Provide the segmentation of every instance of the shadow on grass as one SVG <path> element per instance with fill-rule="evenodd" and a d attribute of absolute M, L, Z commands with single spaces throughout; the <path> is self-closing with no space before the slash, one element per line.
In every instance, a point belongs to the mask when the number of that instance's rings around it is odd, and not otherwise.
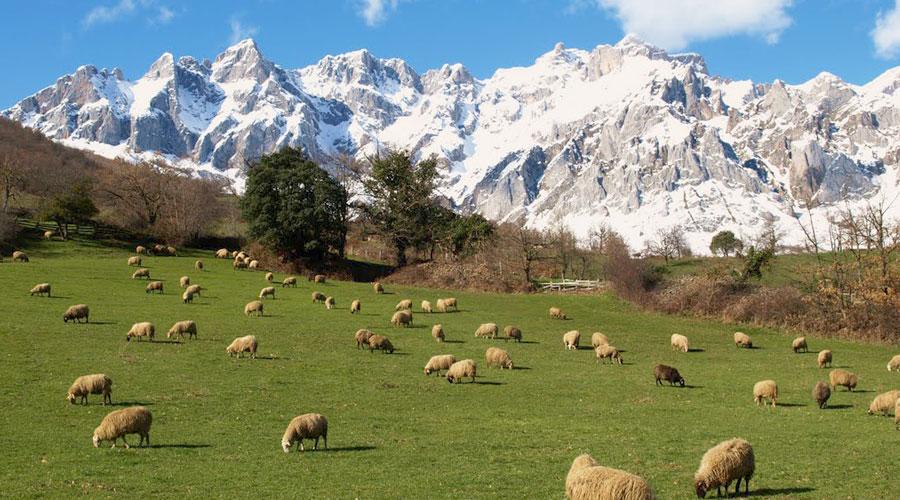
<path fill-rule="evenodd" d="M 494 386 L 505 385 L 504 383 L 495 381 L 477 381 L 473 382 L 474 384 L 481 385 L 489 385 Z"/>
<path fill-rule="evenodd" d="M 809 405 L 797 403 L 777 403 L 777 407 L 793 408 L 798 407 L 804 407 Z"/>
<path fill-rule="evenodd" d="M 458 344 L 465 343 L 465 341 L 461 340 L 444 340 L 443 343 L 454 344 Z"/>
<path fill-rule="evenodd" d="M 153 449 L 173 448 L 176 449 L 190 449 L 209 448 L 213 446 L 206 444 L 163 444 L 161 445 L 151 445 L 150 448 Z"/>
<path fill-rule="evenodd" d="M 66 296 L 62 296 L 56 295 L 58 296 L 52 296 L 46 297 L 44 298 L 55 299 L 69 299 L 72 297 Z"/>
<path fill-rule="evenodd" d="M 258 356 L 254 359 L 260 360 L 275 361 L 288 361 L 291 359 L 287 357 L 283 357 L 275 356 L 269 355 L 271 356 Z"/>
<path fill-rule="evenodd" d="M 334 447 L 317 451 L 332 452 L 350 452 L 369 451 L 377 449 L 375 446 L 369 446 L 366 445 L 362 446 L 354 446 L 340 447 L 334 448 Z"/>
<path fill-rule="evenodd" d="M 848 409 L 853 407 L 853 405 L 843 404 L 841 405 L 827 405 L 823 408 L 821 409 L 826 410 L 837 410 Z"/>
<path fill-rule="evenodd" d="M 874 390 L 865 390 L 855 389 L 852 391 L 839 391 L 842 392 L 846 392 L 855 394 L 858 393 L 862 394 L 869 393 L 873 393 L 877 392 Z M 838 392 L 837 389 L 833 392 Z"/>
<path fill-rule="evenodd" d="M 691 352 L 705 352 L 705 349 L 699 348 L 692 348 L 688 349 L 689 354 Z M 620 352 L 622 352 L 621 350 Z"/>
<path fill-rule="evenodd" d="M 531 370 L 531 368 L 530 367 L 522 366 L 514 366 L 513 370 Z"/>
<path fill-rule="evenodd" d="M 815 491 L 815 489 L 810 487 L 789 487 L 787 488 L 764 488 L 751 491 L 749 496 L 758 497 L 787 496 Z"/>
<path fill-rule="evenodd" d="M 540 342 L 531 340 L 526 341 L 524 340 L 522 341 L 517 342 L 515 343 L 526 344 L 540 344 Z"/>
<path fill-rule="evenodd" d="M 114 325 L 118 324 L 118 322 L 112 321 L 92 321 L 89 323 L 85 323 L 87 324 L 100 325 Z"/>
<path fill-rule="evenodd" d="M 148 342 L 148 343 L 157 344 L 181 344 L 182 342 L 175 340 L 166 339 L 163 339 L 159 340 L 153 340 L 152 342 Z M 137 340 L 133 342 L 142 343 L 144 343 L 144 341 L 139 341 Z"/>

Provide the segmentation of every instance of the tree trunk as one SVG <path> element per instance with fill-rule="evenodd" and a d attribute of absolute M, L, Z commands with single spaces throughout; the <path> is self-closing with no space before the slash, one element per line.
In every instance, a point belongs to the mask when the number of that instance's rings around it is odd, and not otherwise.
<path fill-rule="evenodd" d="M 395 260 L 397 267 L 402 267 L 407 264 L 406 251 L 406 245 L 401 241 L 395 240 L 395 249 L 396 251 Z"/>

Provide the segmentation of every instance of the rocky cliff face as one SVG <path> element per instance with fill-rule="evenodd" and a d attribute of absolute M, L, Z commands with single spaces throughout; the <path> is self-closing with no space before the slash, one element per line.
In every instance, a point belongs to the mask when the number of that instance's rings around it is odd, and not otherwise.
<path fill-rule="evenodd" d="M 228 175 L 239 185 L 248 164 L 263 154 L 288 145 L 304 147 L 314 158 L 335 169 L 338 155 L 365 157 L 387 147 L 408 148 L 420 156 L 438 155 L 444 168 L 444 194 L 461 210 L 475 210 L 495 220 L 519 220 L 539 228 L 563 223 L 585 238 L 593 228 L 609 224 L 639 248 L 661 228 L 683 225 L 697 251 L 706 248 L 710 234 L 728 228 L 747 238 L 771 223 L 794 244 L 803 240 L 796 217 L 808 203 L 817 207 L 812 216 L 820 221 L 837 207 L 897 197 L 900 149 L 900 68 L 892 69 L 864 86 L 852 86 L 825 72 L 802 85 L 733 81 L 710 75 L 702 58 L 697 54 L 672 55 L 629 36 L 614 46 L 603 45 L 588 51 L 557 46 L 527 67 L 501 69 L 485 81 L 476 79 L 461 65 L 448 65 L 419 75 L 401 59 L 380 60 L 364 50 L 324 58 L 313 66 L 287 71 L 264 58 L 253 40 L 241 41 L 210 62 L 163 54 L 138 81 L 126 81 L 120 71 L 84 66 L 2 113 L 55 139 L 102 154 L 136 159 L 155 154 L 205 173 Z"/>

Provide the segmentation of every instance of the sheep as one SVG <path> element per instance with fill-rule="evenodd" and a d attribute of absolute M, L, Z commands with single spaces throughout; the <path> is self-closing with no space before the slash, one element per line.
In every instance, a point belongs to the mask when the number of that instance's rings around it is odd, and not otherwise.
<path fill-rule="evenodd" d="M 444 299 L 445 310 L 448 310 L 453 309 L 454 311 L 458 311 L 458 303 L 456 298 L 450 297 L 452 298 L 444 298 L 443 301 Z"/>
<path fill-rule="evenodd" d="M 753 345 L 752 340 L 748 335 L 742 332 L 735 332 L 733 336 L 734 341 L 735 345 L 739 348 L 743 347 L 752 349 Z"/>
<path fill-rule="evenodd" d="M 549 310 L 549 314 L 550 318 L 555 319 L 566 320 L 567 318 L 566 314 L 558 307 L 551 307 Z"/>
<path fill-rule="evenodd" d="M 665 365 L 659 364 L 654 367 L 653 372 L 656 385 L 663 385 L 661 381 L 668 381 L 671 387 L 678 383 L 683 388 L 685 385 L 685 380 L 676 368 Z"/>
<path fill-rule="evenodd" d="M 595 349 L 601 345 L 609 345 L 609 341 L 608 337 L 604 334 L 600 332 L 594 332 L 591 337 L 591 346 Z"/>
<path fill-rule="evenodd" d="M 245 269 L 247 268 L 247 264 L 240 260 L 235 260 L 233 263 L 233 268 L 234 270 Z"/>
<path fill-rule="evenodd" d="M 448 370 L 457 360 L 455 356 L 448 354 L 443 355 L 436 355 L 431 357 L 424 368 L 424 374 L 427 376 L 434 372 L 435 372 L 440 376 L 442 370 Z"/>
<path fill-rule="evenodd" d="M 394 313 L 391 319 L 391 323 L 395 326 L 407 327 L 412 323 L 413 319 L 412 312 L 409 310 L 401 310 Z"/>
<path fill-rule="evenodd" d="M 373 282 L 373 288 L 374 292 L 378 294 L 382 294 L 384 293 L 384 289 L 383 285 L 379 282 L 375 282 L 374 284 Z"/>
<path fill-rule="evenodd" d="M 572 330 L 564 334 L 563 338 L 564 346 L 567 350 L 577 350 L 579 346 L 580 338 L 580 331 L 576 330 Z"/>
<path fill-rule="evenodd" d="M 620 353 L 615 347 L 607 345 L 599 345 L 595 350 L 596 358 L 598 363 L 603 359 L 609 359 L 611 363 L 617 363 L 621 365 L 623 364 L 623 359 Z"/>
<path fill-rule="evenodd" d="M 358 313 L 361 311 L 361 305 L 360 301 L 357 299 L 351 302 L 350 310 L 351 314 Z"/>
<path fill-rule="evenodd" d="M 236 260 L 244 261 L 248 256 L 244 251 L 237 252 L 237 251 L 232 253 L 232 258 Z"/>
<path fill-rule="evenodd" d="M 275 298 L 275 288 L 270 286 L 270 287 L 263 287 L 259 293 L 259 299 L 263 299 L 266 297 Z"/>
<path fill-rule="evenodd" d="M 726 494 L 731 482 L 737 480 L 735 492 L 739 494 L 741 479 L 745 484 L 745 494 L 749 496 L 749 483 L 755 471 L 755 458 L 752 446 L 746 440 L 739 438 L 735 438 L 723 442 L 711 448 L 703 455 L 699 468 L 694 477 L 695 492 L 699 498 L 705 498 L 706 493 L 714 488 L 717 490 L 717 494 L 721 495 L 721 487 L 725 486 Z"/>
<path fill-rule="evenodd" d="M 872 401 L 867 412 L 869 414 L 873 414 L 878 413 L 887 414 L 894 408 L 897 401 L 900 397 L 900 390 L 891 390 L 878 395 Z"/>
<path fill-rule="evenodd" d="M 139 268 L 133 273 L 131 277 L 132 279 L 145 278 L 150 281 L 150 273 L 149 269 L 143 268 Z"/>
<path fill-rule="evenodd" d="M 194 295 L 200 296 L 201 294 L 202 287 L 198 284 L 187 286 L 186 291 L 191 293 Z"/>
<path fill-rule="evenodd" d="M 375 334 L 369 330 L 365 329 L 360 329 L 355 333 L 355 338 L 357 345 L 358 350 L 364 346 L 368 346 L 368 342 L 369 338 Z"/>
<path fill-rule="evenodd" d="M 242 358 L 244 352 L 250 352 L 250 358 L 255 359 L 258 347 L 258 343 L 256 337 L 253 335 L 246 335 L 248 336 L 239 337 L 234 339 L 224 351 L 231 357 L 237 355 L 237 357 Z"/>
<path fill-rule="evenodd" d="M 165 253 L 170 256 L 176 256 L 177 254 L 176 248 L 172 246 L 167 246 L 165 250 Z"/>
<path fill-rule="evenodd" d="M 442 313 L 446 313 L 447 311 L 447 306 L 444 300 L 445 299 L 437 299 L 435 306 L 435 308 L 438 312 Z"/>
<path fill-rule="evenodd" d="M 265 275 L 265 281 L 272 283 L 274 279 L 274 274 L 271 272 L 267 272 Z"/>
<path fill-rule="evenodd" d="M 765 380 L 758 382 L 754 385 L 753 390 L 754 401 L 758 406 L 762 403 L 764 406 L 766 398 L 770 399 L 773 409 L 776 405 L 778 394 L 778 390 L 776 382 L 772 380 Z"/>
<path fill-rule="evenodd" d="M 155 335 L 155 326 L 149 322 L 139 322 L 132 325 L 131 329 L 126 333 L 126 341 L 130 341 L 133 338 L 137 338 L 139 342 L 142 337 L 146 337 L 152 342 Z"/>
<path fill-rule="evenodd" d="M 296 287 L 297 285 L 297 278 L 293 276 L 290 276 L 283 279 L 282 283 L 282 287 Z"/>
<path fill-rule="evenodd" d="M 195 268 L 200 271 L 202 271 L 204 268 L 204 264 L 202 260 L 199 260 L 195 261 Z"/>
<path fill-rule="evenodd" d="M 283 435 L 281 445 L 284 452 L 289 454 L 290 448 L 295 441 L 299 443 L 298 451 L 304 451 L 303 439 L 315 439 L 314 449 L 317 449 L 320 436 L 323 440 L 325 449 L 327 449 L 328 421 L 322 414 L 308 413 L 293 418 L 288 425 Z"/>
<path fill-rule="evenodd" d="M 103 405 L 112 404 L 111 397 L 111 392 L 112 380 L 104 374 L 92 374 L 77 377 L 70 387 L 67 393 L 66 398 L 71 404 L 75 404 L 76 399 L 80 398 L 80 403 L 84 405 L 87 404 L 88 394 L 103 394 Z"/>
<path fill-rule="evenodd" d="M 504 329 L 504 340 L 511 340 L 509 339 L 515 340 L 515 342 L 522 342 L 522 331 L 518 327 L 511 325 L 507 325 Z"/>
<path fill-rule="evenodd" d="M 687 337 L 683 335 L 679 334 L 673 334 L 670 341 L 673 350 L 680 351 L 685 353 L 689 351 L 689 342 Z"/>
<path fill-rule="evenodd" d="M 182 300 L 184 304 L 192 303 L 195 295 L 191 290 L 185 290 L 182 295 Z"/>
<path fill-rule="evenodd" d="M 45 232 L 44 230 L 43 237 L 44 239 L 48 240 L 52 239 L 55 235 L 55 231 L 51 230 L 46 230 Z"/>
<path fill-rule="evenodd" d="M 582 454 L 574 459 L 567 475 L 565 485 L 567 498 L 574 500 L 614 499 L 619 500 L 652 500 L 656 498 L 649 484 L 641 477 L 621 470 L 599 465 L 590 454 Z"/>
<path fill-rule="evenodd" d="M 851 392 L 857 386 L 858 380 L 857 375 L 842 369 L 834 369 L 829 374 L 829 380 L 832 390 L 835 390 L 837 386 L 844 386 Z"/>
<path fill-rule="evenodd" d="M 887 365 L 887 369 L 889 372 L 896 371 L 900 372 L 900 354 L 893 356 Z"/>
<path fill-rule="evenodd" d="M 247 265 L 248 269 L 252 270 L 256 270 L 259 268 L 259 264 L 258 260 L 250 260 L 250 261 Z"/>
<path fill-rule="evenodd" d="M 133 256 L 128 258 L 127 263 L 128 266 L 136 266 L 140 267 L 142 264 L 142 258 L 139 256 Z"/>
<path fill-rule="evenodd" d="M 184 320 L 174 323 L 173 325 L 168 331 L 166 337 L 170 339 L 177 335 L 182 339 L 186 333 L 189 339 L 197 337 L 197 327 L 195 322 L 191 320 Z"/>
<path fill-rule="evenodd" d="M 324 303 L 327 310 L 332 310 L 335 306 L 335 299 L 330 296 L 326 297 L 326 298 Z"/>
<path fill-rule="evenodd" d="M 122 438 L 125 448 L 130 448 L 125 438 L 126 434 L 140 434 L 140 441 L 138 446 L 143 446 L 144 441 L 149 448 L 150 444 L 149 432 L 152 422 L 152 414 L 148 409 L 142 406 L 134 406 L 111 412 L 104 417 L 100 424 L 94 431 L 92 437 L 93 447 L 98 448 L 103 441 L 113 441 L 112 448 L 114 448 L 118 439 Z"/>
<path fill-rule="evenodd" d="M 148 283 L 145 289 L 145 293 L 150 293 L 157 290 L 160 294 L 164 293 L 164 286 L 163 282 L 159 281 L 153 281 Z"/>
<path fill-rule="evenodd" d="M 166 254 L 166 247 L 160 244 L 155 244 L 153 248 L 153 253 L 161 256 Z"/>
<path fill-rule="evenodd" d="M 469 359 L 454 362 L 447 371 L 446 378 L 450 384 L 454 383 L 461 382 L 463 378 L 467 377 L 471 378 L 471 382 L 474 383 L 476 378 L 477 366 L 473 360 Z"/>
<path fill-rule="evenodd" d="M 827 384 L 819 380 L 814 387 L 812 393 L 813 398 L 816 402 L 819 408 L 823 409 L 827 406 L 827 402 L 831 395 L 831 390 Z"/>
<path fill-rule="evenodd" d="M 245 305 L 244 312 L 245 316 L 250 316 L 251 313 L 256 313 L 257 316 L 262 316 L 264 312 L 264 307 L 262 302 L 258 300 L 253 301 L 249 302 Z"/>
<path fill-rule="evenodd" d="M 831 365 L 833 357 L 832 351 L 827 349 L 818 353 L 817 360 L 817 364 L 819 368 L 824 368 Z"/>
<path fill-rule="evenodd" d="M 423 300 L 421 303 L 421 308 L 424 313 L 432 313 L 432 307 L 431 302 L 427 300 Z"/>
<path fill-rule="evenodd" d="M 73 323 L 78 322 L 80 323 L 79 319 L 83 319 L 87 322 L 89 322 L 89 307 L 84 304 L 78 304 L 69 307 L 65 312 L 63 318 L 65 323 L 72 319 Z"/>
<path fill-rule="evenodd" d="M 498 334 L 498 326 L 494 323 L 482 323 L 476 330 L 474 334 L 475 337 L 483 337 L 496 338 Z"/>
<path fill-rule="evenodd" d="M 495 347 L 491 347 L 486 350 L 485 357 L 485 362 L 488 367 L 496 366 L 502 369 L 513 369 L 514 365 L 507 351 Z"/>
<path fill-rule="evenodd" d="M 319 275 L 315 275 L 313 280 L 315 284 L 316 283 L 325 283 L 326 280 L 326 276 L 325 275 L 317 274 Z"/>
<path fill-rule="evenodd" d="M 179 284 L 181 288 L 185 288 L 189 286 L 190 286 L 190 280 L 189 276 L 181 276 L 179 280 Z"/>
<path fill-rule="evenodd" d="M 317 291 L 315 291 L 311 293 L 312 301 L 313 303 L 320 302 L 324 303 L 326 299 L 325 295 Z"/>
<path fill-rule="evenodd" d="M 136 245 L 135 252 L 137 254 L 144 254 L 144 255 L 148 254 L 146 247 L 139 245 L 137 247 Z"/>
<path fill-rule="evenodd" d="M 229 258 L 229 252 L 226 248 L 222 248 L 218 250 L 217 250 L 215 254 L 215 258 L 220 259 L 225 259 Z"/>
<path fill-rule="evenodd" d="M 395 307 L 395 311 L 398 311 L 406 309 L 412 309 L 412 300 L 410 299 L 405 299 L 398 302 L 398 303 Z"/>
<path fill-rule="evenodd" d="M 809 351 L 805 336 L 795 338 L 792 342 L 792 348 L 795 353 L 803 352 L 807 352 Z"/>
<path fill-rule="evenodd" d="M 432 330 L 432 337 L 438 342 L 444 342 L 445 338 L 445 335 L 441 324 L 434 324 Z"/>
<path fill-rule="evenodd" d="M 380 335 L 373 335 L 369 337 L 368 342 L 370 353 L 376 350 L 381 350 L 385 353 L 389 353 L 393 354 L 394 350 L 393 346 L 387 337 Z"/>
<path fill-rule="evenodd" d="M 12 260 L 25 263 L 29 262 L 29 258 L 25 252 L 21 251 L 14 251 L 12 255 Z"/>
<path fill-rule="evenodd" d="M 48 283 L 41 283 L 34 286 L 30 291 L 30 295 L 33 296 L 37 293 L 40 297 L 45 293 L 49 298 L 51 295 L 51 285 Z"/>

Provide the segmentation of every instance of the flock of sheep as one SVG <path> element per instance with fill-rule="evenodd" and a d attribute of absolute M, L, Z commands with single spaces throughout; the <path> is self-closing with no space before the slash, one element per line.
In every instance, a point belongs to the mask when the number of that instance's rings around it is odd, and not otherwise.
<path fill-rule="evenodd" d="M 573 499 L 603 498 L 634 499 L 655 498 L 646 480 L 627 472 L 599 465 L 589 454 L 576 457 L 566 478 L 566 495 Z M 742 480 L 748 493 L 755 466 L 753 448 L 746 440 L 736 438 L 720 443 L 706 452 L 694 477 L 695 493 L 701 498 L 714 488 L 720 495 L 722 486 L 727 493 L 731 483 L 736 482 L 735 493 L 739 493 Z M 104 441 L 111 441 L 114 448 L 120 437 L 127 449 L 126 434 L 140 435 L 140 445 L 149 444 L 149 434 L 152 418 L 150 411 L 141 405 L 110 412 L 95 430 L 91 439 L 96 448 Z M 322 414 L 310 413 L 293 418 L 285 429 L 281 444 L 285 453 L 296 443 L 302 452 L 304 439 L 314 440 L 317 449 L 320 437 L 327 449 L 328 420 Z M 431 356 L 424 368 L 425 376 L 445 372 L 447 382 L 476 381 L 477 365 L 473 359 L 458 360 L 451 354 Z M 89 393 L 103 396 L 103 404 L 111 404 L 112 380 L 103 373 L 78 377 L 67 391 L 66 400 L 86 404 Z M 825 408 L 832 393 L 841 385 L 851 392 L 858 385 L 858 376 L 843 369 L 834 369 L 829 373 L 828 382 L 818 381 L 811 394 L 820 408 Z M 597 362 L 623 363 L 623 356 L 604 333 L 594 332 L 590 338 Z M 876 395 L 869 408 L 869 414 L 894 412 L 896 426 L 900 430 L 900 389 Z M 395 349 L 389 338 L 361 328 L 355 334 L 356 347 L 393 353 Z M 474 337 L 522 341 L 522 331 L 514 325 L 505 326 L 502 333 L 496 323 L 483 323 L 475 330 Z M 150 271 L 142 266 L 141 254 L 151 254 L 147 248 L 138 245 L 135 256 L 128 258 L 127 265 L 139 267 L 132 275 L 132 279 L 147 279 L 146 293 L 163 292 L 162 281 L 150 281 Z M 753 386 L 753 398 L 757 405 L 769 402 L 774 409 L 778 398 L 778 384 L 773 380 L 761 380 Z M 241 357 L 246 353 L 255 359 L 258 348 L 256 336 L 250 335 L 234 339 L 225 349 L 228 355 Z M 653 367 L 654 383 L 685 386 L 685 379 L 675 367 L 659 364 Z M 489 367 L 513 370 L 514 364 L 507 350 L 490 346 L 485 353 L 485 364 Z M 260 264 L 245 252 L 231 252 L 223 248 L 214 253 L 216 258 L 233 258 L 233 269 L 259 269 Z M 412 299 L 404 299 L 397 304 L 391 322 L 396 328 L 413 324 Z M 197 325 L 192 319 L 175 322 L 166 334 L 167 338 L 197 338 Z M 258 299 L 245 304 L 244 314 L 262 316 L 264 312 L 263 300 L 275 297 L 276 288 L 268 285 L 259 292 Z M 421 310 L 425 313 L 459 311 L 457 298 L 441 298 L 433 305 L 427 300 L 420 302 Z M 155 326 L 149 322 L 138 322 L 126 333 L 126 340 L 146 338 L 151 342 L 155 336 Z M 89 322 L 89 307 L 83 303 L 68 307 L 63 316 L 64 322 Z M 183 303 L 190 303 L 203 289 L 199 284 L 191 284 L 189 276 L 179 279 Z M 574 330 L 562 334 L 565 350 L 578 350 L 581 339 L 580 331 Z M 684 353 L 691 352 L 689 339 L 685 335 L 673 334 L 670 340 L 672 349 Z M 311 293 L 312 301 L 332 310 L 336 303 L 334 298 L 315 291 Z M 753 348 L 752 339 L 745 333 L 735 332 L 732 340 L 737 348 Z M 824 369 L 832 363 L 833 351 L 823 350 L 817 356 L 817 366 Z M 809 352 L 806 337 L 798 337 L 791 343 L 794 353 Z M 40 283 L 30 290 L 31 295 L 50 296 L 50 283 Z M 439 343 L 446 339 L 441 323 L 432 326 L 432 337 Z M 151 251 L 157 255 L 176 255 L 175 248 L 158 245 Z M 888 371 L 900 371 L 900 355 L 895 355 L 887 364 Z M 548 315 L 554 319 L 567 319 L 567 315 L 558 307 L 551 307 Z M 289 276 L 281 282 L 282 287 L 297 287 L 297 277 Z M 16 251 L 11 258 L 18 262 L 30 262 L 25 252 Z M 361 312 L 359 299 L 351 301 L 350 314 Z M 325 283 L 325 275 L 314 275 L 309 281 Z M 383 284 L 373 283 L 374 293 L 384 293 Z M 266 272 L 265 281 L 271 283 L 275 279 L 273 273 Z M 195 269 L 202 270 L 205 264 L 197 259 Z"/>

